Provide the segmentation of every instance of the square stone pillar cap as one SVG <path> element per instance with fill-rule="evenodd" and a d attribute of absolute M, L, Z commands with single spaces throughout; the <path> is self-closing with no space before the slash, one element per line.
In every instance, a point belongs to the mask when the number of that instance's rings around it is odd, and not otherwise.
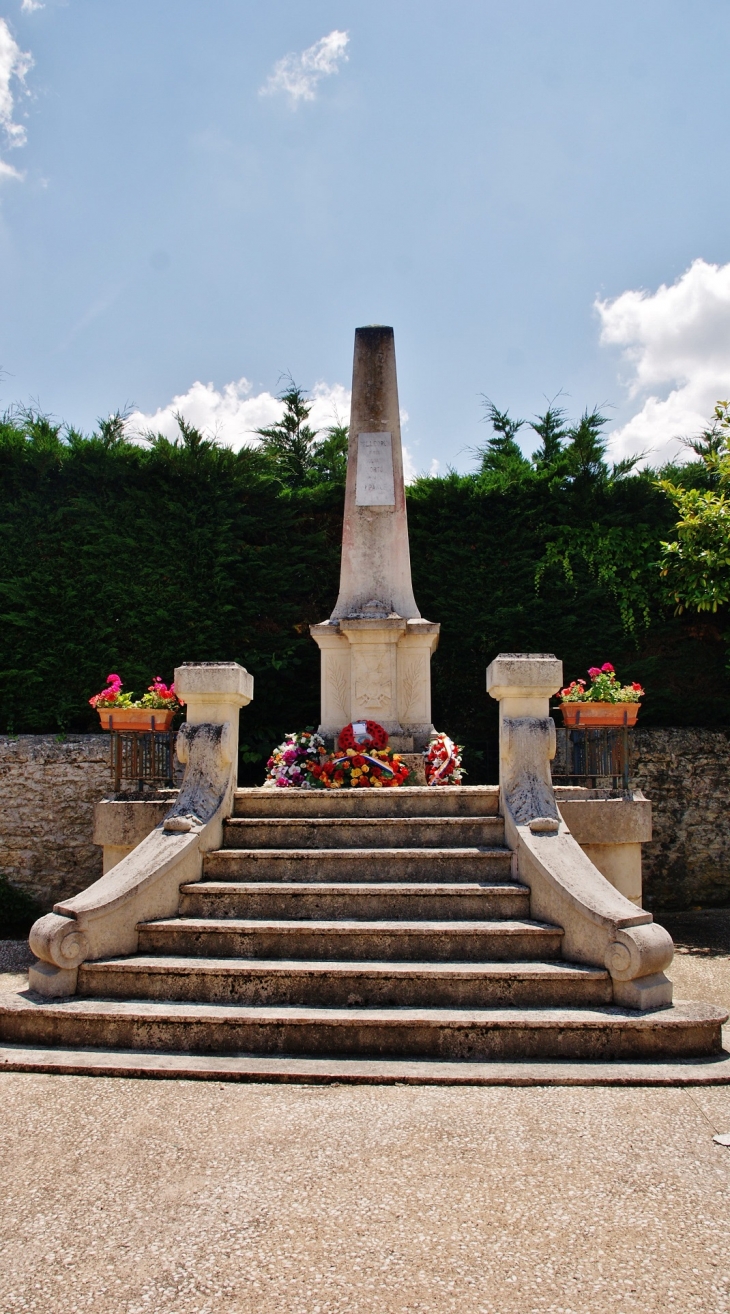
<path fill-rule="evenodd" d="M 497 700 L 517 696 L 548 698 L 558 691 L 563 682 L 563 664 L 552 654 L 536 654 L 502 653 L 497 656 L 488 667 L 486 679 L 488 693 Z"/>
<path fill-rule="evenodd" d="M 190 697 L 221 700 L 243 706 L 249 703 L 253 697 L 253 677 L 241 666 L 235 662 L 219 663 L 185 663 L 175 669 L 174 676 L 175 688 L 182 702 L 187 702 Z"/>

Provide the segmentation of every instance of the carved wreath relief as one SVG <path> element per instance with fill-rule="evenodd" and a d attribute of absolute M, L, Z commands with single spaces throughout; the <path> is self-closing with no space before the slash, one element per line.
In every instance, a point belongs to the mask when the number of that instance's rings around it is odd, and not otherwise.
<path fill-rule="evenodd" d="M 349 704 L 349 662 L 331 658 L 328 664 L 327 675 L 327 686 L 332 702 L 332 710 L 341 713 L 345 720 L 349 720 L 350 711 Z"/>
<path fill-rule="evenodd" d="M 426 685 L 426 674 L 424 658 L 417 658 L 409 662 L 401 672 L 399 706 L 398 710 L 400 720 L 405 722 L 423 720 L 423 706 L 425 701 Z"/>

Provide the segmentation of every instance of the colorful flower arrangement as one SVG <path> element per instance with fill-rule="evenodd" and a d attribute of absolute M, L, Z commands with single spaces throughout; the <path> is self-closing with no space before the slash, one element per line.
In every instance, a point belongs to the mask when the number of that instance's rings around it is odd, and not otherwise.
<path fill-rule="evenodd" d="M 133 693 L 122 693 L 123 682 L 117 673 L 108 674 L 106 687 L 88 700 L 92 707 L 101 711 L 107 708 L 142 708 L 155 710 L 178 711 L 182 705 L 176 694 L 173 682 L 167 687 L 158 675 L 141 699 L 134 700 Z"/>
<path fill-rule="evenodd" d="M 587 671 L 591 681 L 590 686 L 586 686 L 586 681 L 581 679 L 574 681 L 560 692 L 559 696 L 562 702 L 575 703 L 638 703 L 644 694 L 644 688 L 637 682 L 625 685 L 620 685 L 612 663 L 606 662 L 600 667 L 593 666 Z"/>
<path fill-rule="evenodd" d="M 325 743 L 321 736 L 311 731 L 304 731 L 287 734 L 283 742 L 274 749 L 267 763 L 267 783 L 272 783 L 279 787 L 311 787 L 310 772 L 327 756 Z"/>
<path fill-rule="evenodd" d="M 310 768 L 311 787 L 332 789 L 366 787 L 383 788 L 405 785 L 410 772 L 397 753 L 393 753 L 388 749 L 372 749 L 367 753 L 352 748 L 327 756 L 324 761 Z"/>
<path fill-rule="evenodd" d="M 285 739 L 273 752 L 267 763 L 268 774 L 266 784 L 287 787 L 327 789 L 400 786 L 407 781 L 409 772 L 399 755 L 388 749 L 388 734 L 376 721 L 354 722 L 343 729 L 338 738 L 338 749 L 329 755 L 322 737 L 310 731 L 288 734 Z"/>
<path fill-rule="evenodd" d="M 425 770 L 427 786 L 458 785 L 466 773 L 461 764 L 463 747 L 457 744 L 445 733 L 439 733 L 430 740 L 425 759 Z"/>

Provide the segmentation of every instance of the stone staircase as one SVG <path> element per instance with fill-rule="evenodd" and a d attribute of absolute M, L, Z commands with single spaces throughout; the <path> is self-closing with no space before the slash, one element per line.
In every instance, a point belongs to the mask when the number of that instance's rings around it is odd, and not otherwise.
<path fill-rule="evenodd" d="M 302 1057 L 337 1062 L 353 1060 L 501 1061 L 683 1059 L 719 1052 L 721 1010 L 691 1003 L 645 1014 L 612 1006 L 612 983 L 607 970 L 561 960 L 562 928 L 530 919 L 530 890 L 513 875 L 513 856 L 505 846 L 496 787 L 327 792 L 249 789 L 236 791 L 234 815 L 225 823 L 223 848 L 206 855 L 202 881 L 182 886 L 178 917 L 141 923 L 137 954 L 81 964 L 75 997 L 54 1002 L 20 995 L 0 1006 L 0 1037 L 6 1042 L 178 1055 Z"/>

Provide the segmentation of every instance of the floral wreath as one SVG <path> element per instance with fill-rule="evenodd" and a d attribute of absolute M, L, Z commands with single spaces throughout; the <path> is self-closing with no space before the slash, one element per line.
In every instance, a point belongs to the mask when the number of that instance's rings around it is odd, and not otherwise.
<path fill-rule="evenodd" d="M 458 785 L 466 773 L 461 764 L 463 747 L 455 743 L 449 736 L 442 732 L 435 735 L 431 738 L 425 759 L 425 768 L 427 786 Z"/>
<path fill-rule="evenodd" d="M 343 728 L 338 737 L 338 748 L 344 751 L 351 749 L 360 751 L 370 749 L 385 749 L 388 744 L 388 732 L 378 723 L 371 720 L 351 722 Z"/>

